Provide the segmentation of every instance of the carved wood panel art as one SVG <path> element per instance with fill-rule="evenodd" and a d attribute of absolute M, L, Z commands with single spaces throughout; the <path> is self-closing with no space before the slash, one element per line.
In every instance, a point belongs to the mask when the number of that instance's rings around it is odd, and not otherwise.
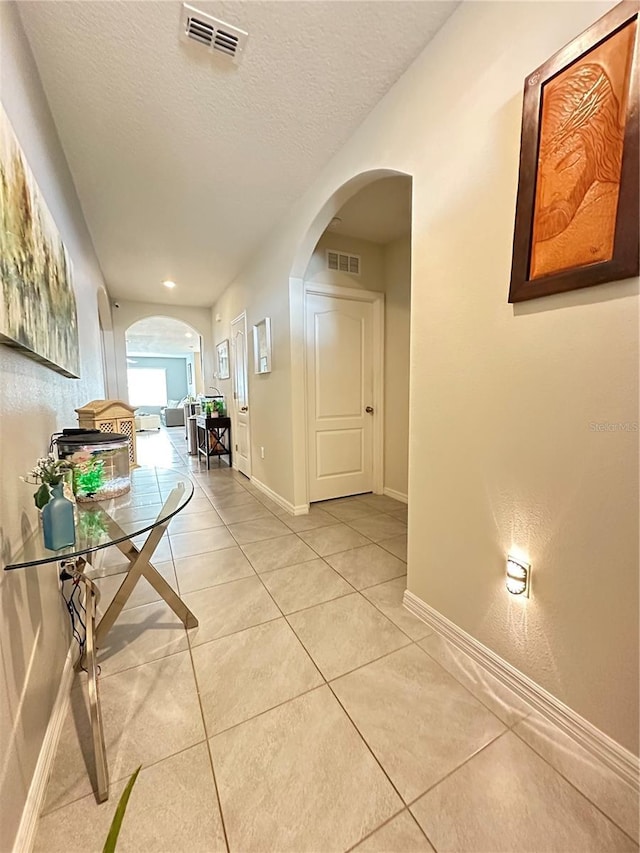
<path fill-rule="evenodd" d="M 636 56 L 638 3 L 623 2 L 528 78 L 525 88 L 519 186 L 510 297 L 511 302 L 638 275 L 638 93 Z"/>

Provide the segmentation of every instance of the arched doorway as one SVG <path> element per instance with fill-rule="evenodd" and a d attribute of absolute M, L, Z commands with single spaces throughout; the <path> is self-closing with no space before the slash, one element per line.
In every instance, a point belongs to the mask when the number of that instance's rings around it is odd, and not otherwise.
<path fill-rule="evenodd" d="M 299 506 L 316 500 L 372 490 L 406 503 L 408 494 L 409 358 L 411 282 L 411 176 L 386 169 L 360 174 L 334 192 L 315 219 L 302 240 L 292 266 L 290 285 L 292 317 L 292 396 L 294 404 L 294 482 L 295 504 Z M 378 392 L 361 396 L 365 383 L 358 369 L 350 369 L 351 389 L 339 365 L 354 363 L 348 355 L 348 340 L 366 320 L 360 318 L 358 304 L 377 294 L 380 303 L 386 303 L 384 322 L 384 353 L 379 352 Z M 327 321 L 327 363 L 332 363 L 323 378 L 314 354 L 323 343 L 309 340 L 310 328 L 319 328 L 318 317 L 332 317 L 343 327 L 342 331 Z M 378 467 L 378 474 L 368 479 L 360 475 L 359 465 Z M 314 425 L 314 408 L 324 387 L 326 401 Z M 358 316 L 357 322 L 336 319 L 348 313 Z M 344 353 L 333 349 L 341 335 Z M 340 382 L 340 392 L 332 400 L 331 391 Z M 318 471 L 318 461 L 324 452 L 324 470 Z M 352 476 L 340 476 L 339 465 Z M 360 353 L 360 345 L 351 344 L 352 351 Z M 344 411 L 339 411 L 336 398 L 340 397 Z M 349 307 L 349 312 L 338 310 L 337 306 Z M 373 450 L 366 451 L 367 440 Z M 347 409 L 356 417 L 349 419 Z"/>
<path fill-rule="evenodd" d="M 125 331 L 128 400 L 131 405 L 150 414 L 164 414 L 167 426 L 184 426 L 183 400 L 188 397 L 194 398 L 204 391 L 202 363 L 202 346 L 200 334 L 185 321 L 163 316 L 150 316 L 132 323 Z"/>

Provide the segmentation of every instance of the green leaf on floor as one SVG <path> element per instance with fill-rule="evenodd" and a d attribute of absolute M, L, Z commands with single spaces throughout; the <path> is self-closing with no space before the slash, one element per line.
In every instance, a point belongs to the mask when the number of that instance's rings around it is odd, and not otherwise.
<path fill-rule="evenodd" d="M 142 766 L 139 766 L 132 775 L 123 792 L 118 803 L 102 853 L 113 853 L 116 849 L 117 841 L 128 803 L 131 792 Z"/>

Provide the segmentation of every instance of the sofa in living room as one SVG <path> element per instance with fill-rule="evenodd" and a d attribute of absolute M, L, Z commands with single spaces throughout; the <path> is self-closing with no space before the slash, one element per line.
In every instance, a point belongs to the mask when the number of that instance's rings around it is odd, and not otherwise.
<path fill-rule="evenodd" d="M 167 406 L 161 409 L 160 416 L 162 423 L 165 427 L 184 426 L 184 410 L 182 401 L 175 401 L 169 400 Z"/>

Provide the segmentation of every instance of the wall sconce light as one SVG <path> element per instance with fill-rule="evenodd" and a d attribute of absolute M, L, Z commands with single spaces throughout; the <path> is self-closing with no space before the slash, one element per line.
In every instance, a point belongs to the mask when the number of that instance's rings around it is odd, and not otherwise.
<path fill-rule="evenodd" d="M 528 598 L 530 593 L 531 565 L 518 558 L 508 554 L 506 572 L 506 587 L 509 592 L 514 595 L 522 595 Z"/>

